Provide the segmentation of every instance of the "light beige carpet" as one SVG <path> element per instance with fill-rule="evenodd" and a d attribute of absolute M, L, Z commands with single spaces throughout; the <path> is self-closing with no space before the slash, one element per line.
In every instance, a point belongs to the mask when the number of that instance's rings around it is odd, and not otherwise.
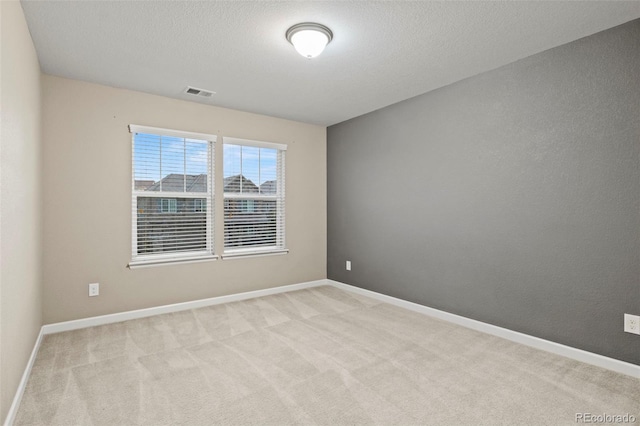
<path fill-rule="evenodd" d="M 95 425 L 249 425 L 319 424 L 324 425 L 380 424 L 385 425 L 576 424 L 576 413 L 640 416 L 640 380 L 567 359 L 329 287 L 323 287 L 45 336 L 19 409 L 16 424 Z"/>

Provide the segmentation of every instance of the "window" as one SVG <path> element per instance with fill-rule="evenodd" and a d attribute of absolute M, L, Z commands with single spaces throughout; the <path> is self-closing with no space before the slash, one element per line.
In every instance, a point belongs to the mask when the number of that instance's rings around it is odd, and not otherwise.
<path fill-rule="evenodd" d="M 243 212 L 251 213 L 255 212 L 255 201 L 250 199 L 246 200 L 241 200 L 242 202 L 242 208 Z"/>
<path fill-rule="evenodd" d="M 177 200 L 175 199 L 161 199 L 161 212 L 164 213 L 177 213 Z"/>
<path fill-rule="evenodd" d="M 285 195 L 284 166 L 286 145 L 229 138 L 225 138 L 223 155 L 224 201 L 224 257 L 269 252 L 285 252 Z"/>
<path fill-rule="evenodd" d="M 206 211 L 206 200 L 200 199 L 194 199 L 193 210 L 195 212 L 202 212 Z"/>
<path fill-rule="evenodd" d="M 132 260 L 129 266 L 177 261 L 214 259 L 213 226 L 213 143 L 217 140 L 215 136 L 130 125 L 130 130 L 133 134 L 132 211 Z"/>

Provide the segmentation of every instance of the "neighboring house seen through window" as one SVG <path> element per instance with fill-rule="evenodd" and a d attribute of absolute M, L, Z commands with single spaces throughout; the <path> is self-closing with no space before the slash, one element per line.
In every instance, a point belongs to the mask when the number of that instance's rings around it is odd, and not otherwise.
<path fill-rule="evenodd" d="M 213 149 L 215 136 L 130 125 L 133 136 L 132 247 L 132 261 L 130 265 L 213 258 L 214 251 L 213 236 Z"/>

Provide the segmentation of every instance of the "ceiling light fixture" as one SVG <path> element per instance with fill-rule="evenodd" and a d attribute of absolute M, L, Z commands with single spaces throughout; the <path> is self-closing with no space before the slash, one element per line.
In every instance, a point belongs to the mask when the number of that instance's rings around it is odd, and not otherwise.
<path fill-rule="evenodd" d="M 302 56 L 310 59 L 319 55 L 324 50 L 326 46 L 333 38 L 333 34 L 329 28 L 320 24 L 307 22 L 294 25 L 287 30 L 286 34 L 286 38 Z"/>

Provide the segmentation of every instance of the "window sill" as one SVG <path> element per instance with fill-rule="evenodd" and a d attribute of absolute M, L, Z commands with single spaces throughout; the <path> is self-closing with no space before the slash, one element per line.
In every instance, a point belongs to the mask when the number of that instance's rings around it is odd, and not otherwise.
<path fill-rule="evenodd" d="M 217 255 L 197 255 L 191 256 L 163 258 L 158 257 L 154 258 L 131 260 L 127 266 L 130 269 L 134 269 L 174 264 L 197 263 L 201 262 L 214 261 L 218 259 Z"/>
<path fill-rule="evenodd" d="M 240 249 L 236 251 L 232 251 L 222 254 L 221 258 L 224 260 L 229 260 L 245 258 L 258 257 L 280 255 L 284 255 L 289 253 L 289 249 L 278 249 L 258 250 L 254 249 L 248 250 L 244 250 Z"/>

